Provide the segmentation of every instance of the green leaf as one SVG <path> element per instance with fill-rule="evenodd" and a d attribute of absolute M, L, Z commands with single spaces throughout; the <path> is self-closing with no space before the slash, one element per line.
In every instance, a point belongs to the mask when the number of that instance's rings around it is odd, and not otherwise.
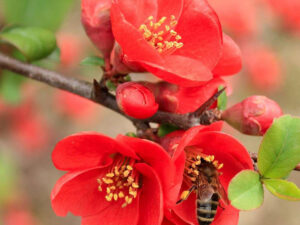
<path fill-rule="evenodd" d="M 225 110 L 227 106 L 227 98 L 226 91 L 222 91 L 224 92 L 218 97 L 217 102 L 217 106 L 219 110 Z M 221 86 L 218 87 L 218 91 L 222 90 L 225 87 L 221 85 Z"/>
<path fill-rule="evenodd" d="M 285 180 L 277 179 L 262 179 L 263 183 L 265 184 L 267 188 L 271 193 L 277 197 L 285 200 L 294 201 L 300 201 L 300 189 L 293 183 Z"/>
<path fill-rule="evenodd" d="M 42 28 L 30 27 L 11 27 L 13 28 L 3 30 L 0 34 L 0 41 L 11 44 L 15 47 L 25 56 L 28 61 L 32 61 L 41 59 L 46 57 L 52 53 L 56 48 L 56 39 L 54 33 L 51 32 Z"/>
<path fill-rule="evenodd" d="M 158 131 L 158 135 L 159 137 L 163 137 L 168 134 L 179 129 L 181 129 L 173 125 L 169 124 L 161 124 L 159 127 Z"/>
<path fill-rule="evenodd" d="M 35 26 L 45 28 L 54 31 L 58 29 L 66 15 L 75 1 L 73 0 L 3 0 L 3 11 L 5 22 L 9 24 L 16 24 L 28 26 Z"/>
<path fill-rule="evenodd" d="M 300 118 L 292 117 L 290 115 L 286 115 L 279 118 L 274 121 L 272 125 L 268 130 L 265 135 L 260 146 L 258 156 L 258 168 L 262 176 L 266 178 L 283 178 L 288 176 L 289 174 L 300 161 Z"/>
<path fill-rule="evenodd" d="M 125 135 L 129 137 L 137 137 L 137 135 L 133 132 L 127 132 Z"/>
<path fill-rule="evenodd" d="M 104 59 L 101 58 L 96 56 L 90 56 L 82 60 L 80 64 L 83 65 L 101 66 L 104 66 L 105 64 Z"/>
<path fill-rule="evenodd" d="M 230 200 L 232 205 L 236 208 L 242 210 L 250 210 L 258 208 L 263 202 L 264 196 L 263 187 L 260 180 L 260 175 L 254 171 L 250 170 L 244 170 L 236 175 L 231 181 L 229 185 L 228 192 L 228 196 Z"/>
<path fill-rule="evenodd" d="M 10 71 L 8 71 L 4 70 L 2 73 L 0 83 L 0 95 L 3 99 L 5 102 L 16 105 L 20 103 L 22 98 L 21 91 L 21 86 L 23 83 L 25 79 L 25 78 Z"/>
<path fill-rule="evenodd" d="M 107 80 L 105 84 L 106 84 L 106 88 L 107 87 L 109 91 L 116 91 L 117 87 L 116 86 L 112 81 L 108 80 Z"/>

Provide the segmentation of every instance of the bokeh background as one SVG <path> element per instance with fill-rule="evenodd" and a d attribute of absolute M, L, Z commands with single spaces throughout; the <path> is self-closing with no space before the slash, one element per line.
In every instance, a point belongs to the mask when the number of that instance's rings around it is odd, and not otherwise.
<path fill-rule="evenodd" d="M 84 131 L 97 131 L 113 137 L 120 133 L 124 133 L 135 130 L 129 121 L 113 112 L 93 103 L 76 96 L 54 89 L 43 84 L 14 75 L 7 71 L 0 71 L 0 225 L 80 225 L 80 219 L 72 215 L 62 218 L 55 216 L 50 203 L 50 192 L 56 181 L 63 174 L 54 168 L 51 161 L 51 153 L 54 146 L 60 139 L 71 134 Z M 232 91 L 229 101 L 229 105 L 241 100 L 250 95 L 266 95 L 279 103 L 286 114 L 300 115 L 300 0 L 209 0 L 212 5 L 218 13 L 224 29 L 239 45 L 243 54 L 243 69 L 240 74 L 227 79 Z M 80 22 L 80 0 L 0 0 L 0 28 L 12 24 L 19 24 L 44 27 L 56 32 L 61 54 L 60 60 L 54 52 L 48 59 L 37 62 L 38 65 L 55 70 L 67 75 L 89 80 L 100 77 L 102 72 L 99 68 L 88 66 L 81 66 L 79 62 L 87 56 L 100 54 L 93 46 L 85 34 Z M 283 201 L 274 197 L 266 191 L 264 205 L 258 209 L 251 212 L 241 212 L 239 225 L 300 225 L 300 203 Z M 261 138 L 242 135 L 226 125 L 224 130 L 237 138 L 252 152 L 257 152 Z M 300 172 L 292 172 L 290 179 L 300 186 Z M 136 79 L 153 79 L 152 75 L 135 75 Z"/>

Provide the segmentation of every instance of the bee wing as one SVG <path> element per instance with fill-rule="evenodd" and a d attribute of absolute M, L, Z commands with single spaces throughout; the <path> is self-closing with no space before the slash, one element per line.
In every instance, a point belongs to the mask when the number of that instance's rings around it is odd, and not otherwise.
<path fill-rule="evenodd" d="M 230 202 L 228 198 L 227 194 L 224 188 L 221 184 L 219 180 L 218 179 L 217 186 L 217 190 L 216 190 L 218 193 L 220 197 L 220 199 L 222 199 L 225 204 L 228 205 L 230 204 Z"/>
<path fill-rule="evenodd" d="M 216 193 L 212 186 L 208 184 L 200 184 L 198 188 L 197 189 L 197 195 L 199 200 L 204 201 L 204 202 L 209 201 L 211 200 L 214 193 Z"/>

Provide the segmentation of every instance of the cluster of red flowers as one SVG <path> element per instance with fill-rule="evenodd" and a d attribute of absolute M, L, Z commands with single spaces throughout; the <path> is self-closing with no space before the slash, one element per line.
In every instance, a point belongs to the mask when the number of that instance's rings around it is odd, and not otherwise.
<path fill-rule="evenodd" d="M 230 180 L 239 172 L 246 169 L 253 169 L 252 161 L 246 149 L 234 138 L 221 132 L 222 122 L 217 122 L 207 126 L 196 126 L 186 131 L 178 130 L 159 139 L 158 143 L 134 137 L 120 135 L 113 139 L 98 133 L 79 133 L 61 140 L 56 146 L 52 155 L 53 162 L 57 169 L 68 172 L 56 183 L 51 195 L 52 205 L 57 215 L 64 216 L 69 212 L 82 217 L 82 225 L 97 225 L 101 224 L 114 225 L 176 225 L 193 224 L 234 225 L 238 223 L 239 211 L 231 206 L 226 194 Z M 222 31 L 218 17 L 205 0 L 146 0 L 142 1 L 128 0 L 82 0 L 82 20 L 89 37 L 102 52 L 106 62 L 105 68 L 112 74 L 147 71 L 162 79 L 160 83 L 139 82 L 130 82 L 119 85 L 116 92 L 117 103 L 125 114 L 140 119 L 151 117 L 158 109 L 175 113 L 184 113 L 193 112 L 218 91 L 220 85 L 227 86 L 222 76 L 236 74 L 241 68 L 241 53 L 234 41 Z M 240 103 L 224 112 L 223 119 L 233 124 L 243 132 L 261 136 L 271 124 L 273 118 L 281 115 L 281 110 L 276 103 L 260 97 L 254 97 L 244 102 Z M 232 119 L 232 115 L 238 115 L 238 121 Z"/>

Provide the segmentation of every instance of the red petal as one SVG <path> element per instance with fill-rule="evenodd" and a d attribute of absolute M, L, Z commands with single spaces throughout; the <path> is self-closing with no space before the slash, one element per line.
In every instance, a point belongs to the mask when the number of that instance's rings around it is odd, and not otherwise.
<path fill-rule="evenodd" d="M 175 18 L 179 18 L 182 11 L 183 5 L 184 0 L 175 0 L 177 1 L 171 0 L 157 0 L 158 9 L 158 13 L 157 18 L 158 20 L 163 17 L 168 17 L 172 15 L 176 16 L 175 17 Z"/>
<path fill-rule="evenodd" d="M 127 21 L 133 25 L 138 28 L 141 24 L 145 23 L 147 19 L 150 16 L 154 16 L 152 17 L 156 18 L 158 5 L 157 1 L 153 0 L 142 0 L 144 1 L 136 0 L 114 0 L 112 5 L 117 5 L 120 10 L 120 11 L 124 16 Z"/>
<path fill-rule="evenodd" d="M 110 154 L 117 152 L 121 153 L 123 155 L 129 156 L 133 158 L 137 157 L 134 152 L 124 146 L 119 146 L 117 142 L 113 139 L 103 135 L 96 133 L 80 133 L 67 137 L 62 140 L 56 145 L 52 154 L 52 159 L 54 164 L 57 169 L 64 170 L 85 169 L 90 168 L 104 164 L 111 160 L 109 157 Z"/>
<path fill-rule="evenodd" d="M 196 139 L 196 137 L 204 132 L 211 131 L 221 131 L 223 124 L 223 122 L 219 121 L 221 122 L 215 122 L 208 126 L 202 125 L 190 128 L 190 129 L 186 131 L 182 138 L 176 151 L 174 155 L 173 160 L 177 161 L 177 156 L 183 151 L 186 146 L 189 146 L 194 144 L 190 144 Z"/>
<path fill-rule="evenodd" d="M 142 64 L 146 69 L 160 78 L 171 83 L 177 84 L 181 86 L 187 87 L 204 85 L 203 84 L 212 78 L 212 74 L 210 70 L 200 61 L 195 60 L 195 59 L 177 55 L 169 55 L 164 58 L 164 60 L 159 63 L 156 63 L 152 61 L 148 61 L 138 60 L 138 62 Z"/>
<path fill-rule="evenodd" d="M 98 191 L 98 185 L 97 179 L 103 176 L 104 174 L 103 168 L 97 168 L 92 169 L 67 173 L 58 180 L 51 194 L 51 200 L 53 209 L 58 216 L 66 216 L 67 212 L 69 211 L 76 215 L 83 216 L 92 215 L 97 213 L 107 207 L 113 207 L 117 203 L 106 201 L 105 196 L 106 193 Z"/>
<path fill-rule="evenodd" d="M 134 225 L 138 224 L 138 220 L 140 216 L 139 211 L 140 204 L 139 195 L 137 195 L 137 198 L 124 208 L 121 208 L 121 204 L 107 207 L 102 211 L 98 214 L 86 217 L 83 217 L 82 220 L 81 225 L 97 225 L 101 224 L 106 225 L 126 225 L 130 224 Z"/>
<path fill-rule="evenodd" d="M 208 4 L 206 1 L 192 0 L 185 0 L 184 9 L 182 14 L 178 22 L 176 29 L 178 33 L 182 38 L 180 41 L 184 44 L 184 48 L 179 49 L 173 54 L 180 55 L 198 60 L 202 62 L 204 66 L 210 69 L 213 69 L 219 60 L 221 56 L 222 50 L 222 31 L 218 17 Z"/>
<path fill-rule="evenodd" d="M 158 176 L 155 172 L 151 167 L 144 163 L 140 163 L 135 165 L 135 169 L 136 169 L 143 175 L 143 179 L 142 190 L 140 194 L 140 202 L 142 203 L 139 210 L 139 220 L 138 225 L 154 225 L 161 224 L 163 217 L 163 208 L 164 204 L 163 200 L 162 187 Z M 130 222 L 126 224 L 131 224 Z"/>
<path fill-rule="evenodd" d="M 238 210 L 231 206 L 227 206 L 225 210 L 218 210 L 216 215 L 215 219 L 211 225 L 236 225 L 238 224 L 239 216 L 239 210 Z"/>
<path fill-rule="evenodd" d="M 175 177 L 175 167 L 171 160 L 171 159 L 164 149 L 159 145 L 153 142 L 147 140 L 119 135 L 116 139 L 125 145 L 126 145 L 133 149 L 140 158 L 144 160 L 147 164 L 151 166 L 158 175 L 162 184 L 165 196 L 165 200 L 167 205 L 175 203 L 178 193 L 169 190 L 175 185 L 174 179 Z"/>
<path fill-rule="evenodd" d="M 230 75 L 238 73 L 241 70 L 242 66 L 241 51 L 237 44 L 228 36 L 224 33 L 223 46 L 223 51 L 222 56 L 218 63 L 214 69 L 213 71 L 214 75 Z"/>

